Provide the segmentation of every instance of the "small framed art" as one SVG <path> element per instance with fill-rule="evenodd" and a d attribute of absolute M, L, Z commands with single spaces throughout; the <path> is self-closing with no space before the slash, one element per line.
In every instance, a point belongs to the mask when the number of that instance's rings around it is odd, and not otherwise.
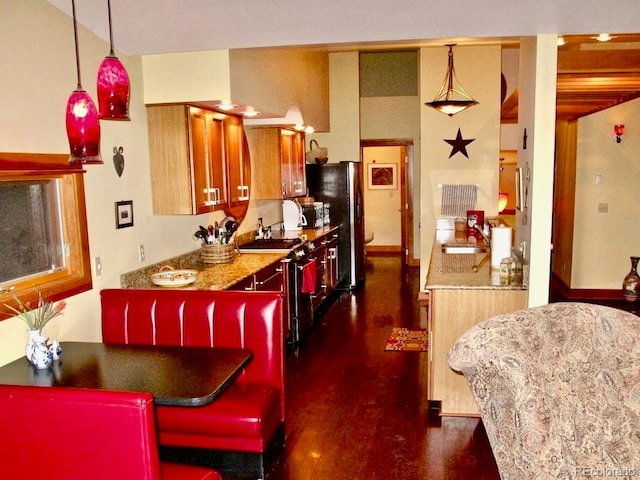
<path fill-rule="evenodd" d="M 370 163 L 368 166 L 368 189 L 397 189 L 397 164 L 384 164 Z"/>
<path fill-rule="evenodd" d="M 117 229 L 129 227 L 133 226 L 134 222 L 133 215 L 133 203 L 130 199 L 129 201 L 122 201 L 116 202 L 115 206 L 116 220 L 116 227 Z"/>

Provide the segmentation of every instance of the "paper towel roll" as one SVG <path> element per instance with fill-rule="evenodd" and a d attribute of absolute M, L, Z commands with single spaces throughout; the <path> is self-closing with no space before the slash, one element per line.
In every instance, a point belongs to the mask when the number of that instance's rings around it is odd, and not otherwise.
<path fill-rule="evenodd" d="M 491 233 L 491 269 L 500 269 L 500 264 L 503 258 L 511 257 L 512 243 L 512 228 L 505 226 L 497 226 L 492 228 Z"/>

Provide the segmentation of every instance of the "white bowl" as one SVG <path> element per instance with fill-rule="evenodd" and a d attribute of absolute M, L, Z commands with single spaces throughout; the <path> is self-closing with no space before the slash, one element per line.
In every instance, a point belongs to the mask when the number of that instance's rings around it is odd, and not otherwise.
<path fill-rule="evenodd" d="M 151 275 L 150 277 L 153 284 L 164 287 L 179 287 L 188 285 L 194 283 L 197 278 L 198 272 L 197 270 L 172 270 L 162 271 Z"/>

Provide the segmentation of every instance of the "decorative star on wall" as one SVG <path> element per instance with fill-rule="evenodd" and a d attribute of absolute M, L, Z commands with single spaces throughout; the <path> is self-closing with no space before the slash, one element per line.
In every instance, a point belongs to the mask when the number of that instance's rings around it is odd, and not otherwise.
<path fill-rule="evenodd" d="M 445 139 L 443 140 L 453 147 L 449 156 L 450 158 L 460 151 L 465 157 L 469 158 L 466 148 L 466 146 L 476 139 L 472 139 L 464 140 L 462 137 L 460 128 L 458 128 L 457 135 L 455 139 Z"/>

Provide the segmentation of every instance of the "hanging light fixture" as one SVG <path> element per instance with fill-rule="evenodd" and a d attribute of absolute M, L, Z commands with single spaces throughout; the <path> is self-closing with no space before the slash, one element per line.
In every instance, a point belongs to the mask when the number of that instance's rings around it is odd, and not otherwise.
<path fill-rule="evenodd" d="M 75 49 L 77 76 L 77 86 L 68 99 L 66 110 L 66 127 L 70 148 L 70 154 L 69 163 L 103 164 L 100 154 L 100 128 L 97 109 L 92 99 L 82 87 L 81 82 L 77 27 L 75 7 L 75 0 L 71 0 L 72 4 Z"/>
<path fill-rule="evenodd" d="M 470 107 L 478 104 L 464 89 L 460 84 L 455 73 L 454 64 L 453 53 L 452 49 L 455 44 L 448 44 L 444 46 L 449 47 L 448 58 L 448 66 L 444 81 L 438 93 L 433 101 L 425 104 L 449 116 L 452 116 Z"/>
<path fill-rule="evenodd" d="M 128 107 L 129 109 L 130 85 L 129 78 L 125 68 L 114 53 L 110 1 L 111 0 L 107 0 L 108 10 L 110 45 L 110 53 L 102 62 L 99 69 L 97 77 L 97 87 L 99 114 L 100 119 L 115 120 L 129 120 Z"/>

